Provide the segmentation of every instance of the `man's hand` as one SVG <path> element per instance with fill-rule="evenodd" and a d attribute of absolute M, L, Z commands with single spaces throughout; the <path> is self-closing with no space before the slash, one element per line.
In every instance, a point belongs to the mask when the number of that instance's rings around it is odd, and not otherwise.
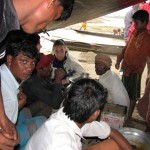
<path fill-rule="evenodd" d="M 118 71 L 120 67 L 120 65 L 116 63 L 115 66 L 115 67 Z"/>
<path fill-rule="evenodd" d="M 60 69 L 56 69 L 55 72 L 55 78 L 54 82 L 57 83 L 59 83 L 60 84 L 62 79 L 63 79 L 65 75 L 65 71 L 64 70 L 59 68 Z"/>
<path fill-rule="evenodd" d="M 2 131 L 0 131 L 0 150 L 13 150 L 14 149 L 14 145 L 15 146 L 19 143 L 19 139 L 14 140 L 10 139 L 3 135 Z"/>
<path fill-rule="evenodd" d="M 18 136 L 17 138 L 17 134 L 15 126 L 8 118 L 7 116 L 3 116 L 5 117 L 1 118 L 0 124 L 1 128 L 1 130 L 4 136 L 8 138 L 13 140 L 17 140 Z"/>
<path fill-rule="evenodd" d="M 125 71 L 125 76 L 128 76 L 126 77 L 130 76 L 131 72 L 132 74 L 132 70 L 130 68 Z"/>

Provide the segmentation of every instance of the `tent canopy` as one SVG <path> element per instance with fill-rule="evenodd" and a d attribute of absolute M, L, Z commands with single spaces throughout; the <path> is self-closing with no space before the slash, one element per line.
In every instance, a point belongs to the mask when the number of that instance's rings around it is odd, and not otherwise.
<path fill-rule="evenodd" d="M 74 24 L 88 20 L 90 20 L 98 17 L 103 16 L 110 13 L 120 10 L 135 4 L 146 1 L 144 0 L 75 0 L 74 8 L 72 14 L 70 18 L 65 21 L 55 21 L 49 24 L 47 27 L 48 30 L 53 30 L 59 28 L 61 28 Z"/>

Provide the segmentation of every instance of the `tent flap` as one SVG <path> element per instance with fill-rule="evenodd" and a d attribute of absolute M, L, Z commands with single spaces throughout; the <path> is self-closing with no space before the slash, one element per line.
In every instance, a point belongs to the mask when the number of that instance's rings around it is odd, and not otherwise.
<path fill-rule="evenodd" d="M 74 8 L 71 16 L 68 20 L 64 21 L 55 21 L 49 24 L 47 27 L 48 30 L 52 30 L 54 29 L 61 28 L 74 24 L 84 21 L 93 19 L 98 17 L 103 16 L 110 13 L 123 9 L 130 6 L 144 1 L 145 0 L 75 0 Z"/>

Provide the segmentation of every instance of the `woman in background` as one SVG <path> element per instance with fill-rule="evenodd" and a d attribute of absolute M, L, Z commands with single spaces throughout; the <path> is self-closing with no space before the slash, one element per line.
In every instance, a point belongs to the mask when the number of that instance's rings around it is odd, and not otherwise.
<path fill-rule="evenodd" d="M 69 50 L 66 45 L 64 41 L 61 39 L 57 40 L 56 40 L 53 45 L 53 52 L 55 56 L 55 58 L 53 62 L 53 67 L 56 68 L 62 68 L 65 72 L 65 76 L 63 80 L 62 79 L 62 84 L 69 84 L 69 78 L 71 77 L 75 77 L 75 78 L 80 76 L 83 73 L 85 73 L 85 70 L 84 69 L 76 58 L 75 58 L 67 51 Z"/>

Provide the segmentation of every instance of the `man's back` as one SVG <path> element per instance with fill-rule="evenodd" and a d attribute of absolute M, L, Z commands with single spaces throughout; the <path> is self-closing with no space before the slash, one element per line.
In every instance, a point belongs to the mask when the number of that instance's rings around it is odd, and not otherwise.
<path fill-rule="evenodd" d="M 129 107 L 130 103 L 129 97 L 127 92 L 122 82 L 116 73 L 115 73 L 110 70 L 108 71 L 104 74 L 100 76 L 99 81 L 105 88 L 107 88 L 109 94 L 109 98 L 111 103 L 118 104 Z"/>
<path fill-rule="evenodd" d="M 58 112 L 52 115 L 32 137 L 27 145 L 27 146 L 25 150 L 57 150 L 71 150 L 76 149 L 80 150 L 81 148 L 80 136 L 76 136 L 76 134 L 81 134 L 79 129 L 75 123 L 74 122 L 69 120 L 67 116 L 62 112 L 62 110 L 61 108 Z"/>

